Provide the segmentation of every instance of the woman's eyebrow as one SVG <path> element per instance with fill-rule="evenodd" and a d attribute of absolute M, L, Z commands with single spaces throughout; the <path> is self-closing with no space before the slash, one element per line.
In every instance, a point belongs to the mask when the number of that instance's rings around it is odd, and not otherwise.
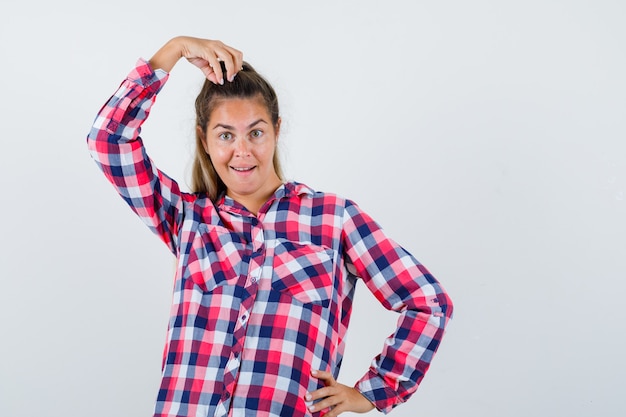
<path fill-rule="evenodd" d="M 249 125 L 248 128 L 251 128 L 260 123 L 263 123 L 268 124 L 265 120 L 261 118 L 254 122 Z"/>
<path fill-rule="evenodd" d="M 229 125 L 218 123 L 213 128 L 213 130 L 220 128 L 223 128 L 229 130 L 233 130 L 234 128 L 234 127 Z"/>
<path fill-rule="evenodd" d="M 214 130 L 218 128 L 223 128 L 229 130 L 233 130 L 234 128 L 233 126 L 225 124 L 219 123 L 213 127 L 213 131 Z M 268 124 L 268 122 L 261 118 L 255 121 L 248 126 L 248 128 L 251 128 L 256 125 L 260 123 L 263 123 Z"/>

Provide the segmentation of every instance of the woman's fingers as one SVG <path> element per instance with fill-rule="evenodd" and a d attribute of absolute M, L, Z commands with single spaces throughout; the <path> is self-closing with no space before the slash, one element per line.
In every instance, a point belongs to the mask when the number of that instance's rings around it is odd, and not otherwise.
<path fill-rule="evenodd" d="M 323 380 L 326 386 L 315 391 L 307 394 L 305 399 L 312 402 L 317 400 L 321 400 L 309 406 L 310 412 L 317 412 L 326 409 L 330 409 L 326 415 L 328 417 L 335 417 L 344 412 L 349 411 L 360 413 L 367 412 L 374 408 L 373 404 L 358 391 L 354 388 L 338 383 L 336 381 L 331 373 L 322 371 L 312 371 L 311 375 L 321 380 Z"/>
<path fill-rule="evenodd" d="M 206 78 L 210 80 L 214 83 L 220 83 L 216 76 L 212 66 L 208 62 L 208 61 L 202 58 L 188 58 L 188 61 L 192 64 L 197 67 L 202 71 Z"/>
<path fill-rule="evenodd" d="M 226 69 L 227 74 L 227 79 L 232 82 L 235 76 L 240 70 L 243 64 L 243 53 L 232 47 L 223 44 L 223 49 L 218 50 L 217 53 L 218 60 L 223 62 Z"/>
<path fill-rule="evenodd" d="M 324 381 L 326 386 L 331 386 L 336 384 L 336 382 L 333 375 L 329 372 L 318 370 L 311 370 L 311 375 L 323 381 Z"/>
<path fill-rule="evenodd" d="M 309 406 L 309 410 L 314 412 L 322 410 L 335 406 L 341 402 L 341 398 L 337 394 L 340 392 L 334 387 L 327 387 L 319 389 L 307 395 L 306 400 L 312 402 L 317 400 L 321 400 L 314 403 Z"/>

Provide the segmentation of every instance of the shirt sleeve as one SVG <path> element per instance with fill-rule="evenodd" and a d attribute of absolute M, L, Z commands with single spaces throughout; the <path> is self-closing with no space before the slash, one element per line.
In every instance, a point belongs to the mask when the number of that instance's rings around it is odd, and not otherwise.
<path fill-rule="evenodd" d="M 344 216 L 343 241 L 346 266 L 350 272 L 362 278 L 368 288 L 385 308 L 400 313 L 396 330 L 386 341 L 383 351 L 374 359 L 369 370 L 354 386 L 385 414 L 401 403 L 405 402 L 416 390 L 428 368 L 444 334 L 444 329 L 452 316 L 453 306 L 451 300 L 436 279 L 409 253 L 385 235 L 380 227 L 351 201 L 347 201 Z"/>
<path fill-rule="evenodd" d="M 117 191 L 135 212 L 168 246 L 173 253 L 177 253 L 177 230 L 182 221 L 182 195 L 177 183 L 156 168 L 147 155 L 140 136 L 141 126 L 147 118 L 158 93 L 168 79 L 168 74 L 161 70 L 153 71 L 147 61 L 139 59 L 136 66 L 122 83 L 115 93 L 100 110 L 87 137 L 88 148 L 94 160 Z"/>

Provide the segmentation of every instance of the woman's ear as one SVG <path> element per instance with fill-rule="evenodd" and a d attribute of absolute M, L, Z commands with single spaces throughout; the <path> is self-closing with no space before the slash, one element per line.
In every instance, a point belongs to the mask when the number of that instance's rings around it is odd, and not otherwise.
<path fill-rule="evenodd" d="M 275 126 L 275 131 L 276 141 L 278 141 L 280 130 L 282 119 L 279 117 Z"/>
<path fill-rule="evenodd" d="M 208 145 L 205 134 L 203 130 L 200 126 L 196 126 L 196 134 L 197 136 L 200 140 L 206 153 L 209 154 L 208 147 Z"/>

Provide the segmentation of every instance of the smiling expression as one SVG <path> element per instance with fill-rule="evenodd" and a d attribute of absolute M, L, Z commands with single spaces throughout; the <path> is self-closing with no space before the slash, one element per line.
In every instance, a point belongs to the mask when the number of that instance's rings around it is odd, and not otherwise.
<path fill-rule="evenodd" d="M 204 147 L 209 156 L 218 175 L 227 188 L 227 195 L 242 204 L 254 214 L 282 183 L 274 167 L 273 161 L 280 125 L 280 119 L 276 126 L 272 125 L 270 115 L 262 99 L 256 98 L 233 98 L 223 99 L 216 103 L 210 115 L 209 122 L 204 133 Z"/>

